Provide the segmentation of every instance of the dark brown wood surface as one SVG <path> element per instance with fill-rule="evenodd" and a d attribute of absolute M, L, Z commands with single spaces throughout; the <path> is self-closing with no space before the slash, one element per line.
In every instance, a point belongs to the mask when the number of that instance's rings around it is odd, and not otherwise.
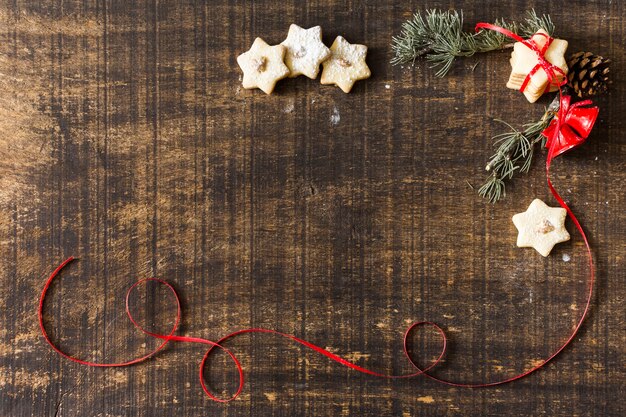
<path fill-rule="evenodd" d="M 446 329 L 451 345 L 445 361 L 433 372 L 438 376 L 466 382 L 498 380 L 528 369 L 561 345 L 582 313 L 588 272 L 582 240 L 568 222 L 573 239 L 556 247 L 549 259 L 515 246 L 516 232 L 510 218 L 538 197 L 556 206 L 546 186 L 541 153 L 530 173 L 511 182 L 506 199 L 495 206 L 484 202 L 469 185 L 480 186 L 500 117 L 518 126 L 539 116 L 548 99 L 533 106 L 505 86 L 509 72 L 508 51 L 457 61 L 448 77 L 440 80 L 422 61 L 415 67 L 390 67 L 390 40 L 410 14 L 427 6 L 419 1 L 144 1 L 6 0 L 0 9 L 0 416 L 435 416 L 472 415 L 625 416 L 625 286 L 624 147 L 626 5 L 620 1 L 430 1 L 428 7 L 463 8 L 467 27 L 499 17 L 519 18 L 530 6 L 552 15 L 560 36 L 570 41 L 570 51 L 589 50 L 613 59 L 613 91 L 599 100 L 601 115 L 589 142 L 554 162 L 554 182 L 588 230 L 598 271 L 590 316 L 572 344 L 548 367 L 517 383 L 489 389 L 471 390 L 447 387 L 425 379 L 387 380 L 359 374 L 272 335 L 243 336 L 227 344 L 240 358 L 248 379 L 240 399 L 225 406 L 211 402 L 202 392 L 196 374 L 204 347 L 173 343 L 148 362 L 122 369 L 89 369 L 58 357 L 43 341 L 36 320 L 36 306 L 46 276 L 67 256 L 79 257 L 52 287 L 45 318 L 54 340 L 74 355 L 98 361 L 119 361 L 149 350 L 156 342 L 134 332 L 124 313 L 124 292 L 136 279 L 154 275 L 168 280 L 179 290 L 183 305 L 182 334 L 213 339 L 243 327 L 269 327 L 298 335 L 369 368 L 399 374 L 412 370 L 402 354 L 402 332 L 414 320 L 433 320 Z M 322 26 L 327 45 L 338 35 L 368 46 L 372 79 L 358 82 L 350 94 L 302 77 L 281 82 L 272 96 L 241 89 L 236 57 L 258 36 L 273 44 L 283 40 L 291 23 Z M 150 286 L 133 301 L 134 311 L 148 325 L 166 332 L 174 311 L 165 291 Z M 227 396 L 236 388 L 236 373 L 224 355 L 216 355 L 207 374 L 212 389 Z M 425 363 L 436 353 L 439 340 L 426 330 L 414 337 L 415 356 Z"/>

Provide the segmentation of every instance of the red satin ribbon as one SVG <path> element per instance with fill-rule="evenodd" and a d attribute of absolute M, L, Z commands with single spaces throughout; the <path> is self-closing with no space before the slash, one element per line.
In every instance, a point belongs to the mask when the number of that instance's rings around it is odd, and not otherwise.
<path fill-rule="evenodd" d="M 414 323 L 405 331 L 403 346 L 405 356 L 417 372 L 401 375 L 391 375 L 373 371 L 355 364 L 321 347 L 293 335 L 270 329 L 260 328 L 243 329 L 229 334 L 215 342 L 201 338 L 175 335 L 181 318 L 180 301 L 174 288 L 165 281 L 155 278 L 142 279 L 131 286 L 126 295 L 126 312 L 131 322 L 144 334 L 163 340 L 159 346 L 149 353 L 138 358 L 118 363 L 101 363 L 82 360 L 63 352 L 52 342 L 45 329 L 43 317 L 43 306 L 49 286 L 62 269 L 75 258 L 70 257 L 57 267 L 47 280 L 41 294 L 38 312 L 39 323 L 44 339 L 60 355 L 79 364 L 96 367 L 118 367 L 129 366 L 143 361 L 155 355 L 170 341 L 204 344 L 210 346 L 200 363 L 199 376 L 201 387 L 212 400 L 219 402 L 228 402 L 237 398 L 244 387 L 244 376 L 242 367 L 236 356 L 221 344 L 227 340 L 246 333 L 269 333 L 289 339 L 318 353 L 341 365 L 362 373 L 383 378 L 410 378 L 423 375 L 444 385 L 467 388 L 481 388 L 501 385 L 518 380 L 542 368 L 568 346 L 576 336 L 589 311 L 592 298 L 595 277 L 592 252 L 585 233 L 577 218 L 555 189 L 550 179 L 550 168 L 552 160 L 562 153 L 582 143 L 589 134 L 598 114 L 597 107 L 587 108 L 591 101 L 584 101 L 570 105 L 570 96 L 563 96 L 558 83 L 561 100 L 559 112 L 550 125 L 543 133 L 547 138 L 548 156 L 546 162 L 546 175 L 548 187 L 555 198 L 567 212 L 584 240 L 589 262 L 590 274 L 588 284 L 588 294 L 583 312 L 574 329 L 564 343 L 549 356 L 540 363 L 528 370 L 508 378 L 491 382 L 473 383 L 463 383 L 439 378 L 427 373 L 443 359 L 447 349 L 447 338 L 442 328 L 433 322 L 423 321 Z M 166 286 L 174 296 L 177 308 L 176 321 L 167 336 L 147 331 L 133 318 L 129 306 L 129 299 L 132 291 L 140 285 L 150 280 Z M 216 396 L 205 386 L 204 369 L 208 358 L 215 348 L 223 350 L 233 360 L 239 375 L 239 383 L 236 393 L 225 400 Z M 408 348 L 408 339 L 414 328 L 428 326 L 437 330 L 441 339 L 441 350 L 437 360 L 422 370 L 411 357 Z M 538 48 L 534 42 L 525 40 L 505 29 L 482 22 L 475 27 L 495 30 L 521 42 L 538 53 L 539 62 L 522 86 L 522 92 L 530 76 L 539 68 L 543 68 L 551 83 L 555 76 L 554 71 L 563 71 L 547 62 L 542 56 L 552 40 L 550 38 L 542 50 Z"/>
<path fill-rule="evenodd" d="M 46 295 L 51 283 L 64 267 L 76 258 L 70 257 L 60 264 L 48 278 L 41 294 L 38 311 L 38 319 L 42 334 L 46 342 L 60 355 L 70 360 L 83 365 L 95 367 L 125 367 L 141 362 L 153 356 L 165 347 L 169 341 L 205 344 L 210 346 L 201 361 L 199 371 L 199 377 L 201 386 L 204 391 L 212 400 L 223 403 L 232 401 L 238 397 L 244 387 L 244 375 L 242 366 L 236 356 L 228 349 L 221 344 L 225 341 L 239 335 L 250 333 L 267 333 L 277 335 L 289 339 L 314 351 L 344 366 L 362 373 L 378 377 L 391 379 L 410 378 L 423 374 L 434 367 L 442 360 L 447 348 L 447 338 L 442 328 L 433 322 L 422 321 L 411 324 L 405 331 L 403 345 L 404 353 L 411 365 L 417 370 L 413 373 L 400 375 L 390 375 L 370 370 L 353 363 L 321 347 L 293 335 L 271 329 L 261 328 L 252 328 L 242 329 L 226 335 L 215 342 L 202 338 L 175 335 L 181 318 L 180 300 L 174 288 L 166 281 L 156 278 L 150 278 L 139 280 L 129 288 L 126 294 L 126 313 L 133 325 L 146 335 L 163 340 L 161 344 L 149 353 L 138 358 L 123 362 L 113 363 L 101 363 L 82 360 L 64 352 L 52 342 L 45 328 L 43 317 L 43 308 Z M 175 322 L 170 332 L 166 335 L 157 334 L 144 329 L 132 316 L 129 302 L 132 291 L 140 285 L 150 281 L 166 286 L 171 292 L 176 302 L 177 311 Z M 229 355 L 238 371 L 239 377 L 239 384 L 237 390 L 233 396 L 226 399 L 220 398 L 213 394 L 205 384 L 204 369 L 208 358 L 215 348 L 219 348 Z M 441 338 L 442 344 L 439 357 L 427 367 L 422 370 L 411 357 L 408 349 L 409 337 L 416 327 L 430 326 L 437 330 Z"/>
<path fill-rule="evenodd" d="M 555 85 L 561 87 L 567 83 L 566 74 L 562 69 L 554 65 L 545 59 L 545 54 L 554 39 L 546 34 L 540 33 L 534 34 L 544 36 L 548 41 L 540 48 L 532 38 L 528 39 L 524 39 L 510 30 L 494 25 L 487 23 L 479 23 L 474 27 L 477 32 L 483 29 L 492 30 L 503 34 L 523 44 L 537 54 L 538 62 L 526 76 L 521 86 L 519 91 L 523 92 L 533 76 L 539 69 L 543 69 L 547 76 L 549 81 L 546 87 L 545 92 L 549 91 L 551 85 Z M 557 82 L 557 72 L 564 76 L 562 82 Z"/>
<path fill-rule="evenodd" d="M 539 364 L 526 371 L 511 377 L 501 380 L 483 383 L 464 383 L 447 380 L 433 376 L 427 372 L 441 362 L 447 350 L 447 338 L 442 328 L 435 323 L 426 321 L 416 322 L 407 328 L 404 335 L 403 346 L 405 356 L 417 372 L 401 375 L 391 375 L 373 371 L 355 364 L 321 347 L 293 335 L 270 329 L 260 328 L 251 328 L 239 330 L 222 337 L 216 342 L 202 338 L 175 335 L 181 318 L 180 301 L 175 289 L 164 280 L 154 278 L 142 279 L 131 286 L 126 295 L 126 312 L 131 322 L 144 334 L 163 340 L 161 344 L 151 352 L 140 357 L 128 361 L 115 363 L 102 363 L 83 360 L 75 357 L 64 352 L 53 343 L 45 328 L 43 317 L 43 308 L 46 295 L 52 282 L 66 265 L 73 261 L 73 257 L 69 258 L 56 268 L 48 278 L 41 294 L 38 311 L 38 319 L 42 334 L 47 343 L 60 355 L 79 364 L 95 367 L 120 367 L 129 366 L 143 361 L 155 355 L 170 341 L 204 344 L 210 346 L 203 357 L 199 369 L 199 378 L 202 389 L 212 400 L 224 403 L 232 401 L 238 397 L 244 387 L 244 375 L 242 366 L 236 356 L 221 344 L 227 340 L 246 333 L 267 333 L 277 335 L 289 339 L 314 351 L 346 367 L 365 374 L 388 379 L 410 378 L 422 375 L 440 383 L 451 386 L 467 388 L 481 388 L 505 384 L 522 378 L 542 368 L 570 344 L 576 335 L 588 312 L 591 303 L 594 279 L 593 262 L 590 248 L 585 234 L 577 219 L 553 187 L 549 177 L 550 160 L 546 166 L 549 187 L 556 199 L 567 210 L 584 240 L 589 257 L 590 275 L 588 295 L 584 311 L 575 328 L 562 346 Z M 149 281 L 153 281 L 166 286 L 171 292 L 175 298 L 177 310 L 175 322 L 170 332 L 166 335 L 156 334 L 145 329 L 133 318 L 129 305 L 129 301 L 132 291 L 140 285 Z M 215 348 L 221 349 L 232 359 L 239 374 L 239 385 L 234 395 L 228 399 L 219 398 L 210 391 L 205 384 L 204 369 L 208 358 Z M 441 338 L 441 351 L 436 360 L 426 368 L 421 369 L 412 358 L 409 353 L 408 344 L 409 337 L 413 330 L 422 326 L 430 326 L 437 330 Z"/>

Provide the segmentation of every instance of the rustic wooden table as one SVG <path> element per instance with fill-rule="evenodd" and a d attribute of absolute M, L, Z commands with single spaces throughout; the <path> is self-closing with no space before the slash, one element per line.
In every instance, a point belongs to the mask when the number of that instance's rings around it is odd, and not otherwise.
<path fill-rule="evenodd" d="M 196 371 L 204 350 L 198 345 L 172 344 L 148 362 L 122 369 L 93 369 L 74 364 L 54 354 L 41 337 L 36 320 L 38 297 L 47 274 L 68 255 L 79 257 L 52 287 L 44 318 L 54 340 L 71 353 L 95 361 L 118 361 L 148 351 L 156 341 L 140 336 L 128 323 L 123 306 L 125 289 L 138 278 L 156 276 L 169 280 L 181 294 L 183 315 L 180 333 L 214 339 L 245 326 L 269 327 L 296 334 L 371 369 L 399 373 L 411 371 L 402 353 L 402 332 L 412 320 L 432 320 L 444 326 L 452 345 L 435 375 L 467 382 L 501 379 L 531 367 L 562 344 L 582 312 L 588 273 L 582 240 L 568 222 L 574 239 L 558 246 L 547 260 L 532 250 L 515 248 L 516 232 L 510 218 L 537 197 L 556 205 L 546 186 L 541 162 L 509 185 L 506 200 L 490 206 L 471 187 L 480 185 L 500 118 L 520 124 L 540 116 L 547 99 L 534 106 L 504 86 L 510 70 L 506 51 L 458 61 L 447 78 L 439 79 L 421 62 L 415 67 L 390 67 L 390 39 L 412 12 L 426 7 L 419 1 L 136 1 L 14 0 L 0 5 L 0 414 L 4 416 L 292 416 L 473 415 L 624 416 L 625 294 L 624 147 L 626 5 L 619 1 L 556 0 L 542 4 L 525 0 L 489 2 L 430 1 L 428 7 L 463 7 L 466 23 L 521 16 L 530 6 L 551 14 L 571 50 L 590 50 L 613 58 L 612 94 L 598 99 L 601 117 L 588 143 L 554 162 L 554 181 L 588 230 L 598 269 L 591 314 L 574 343 L 552 364 L 520 382 L 491 389 L 470 390 L 443 386 L 426 379 L 386 380 L 356 373 L 283 339 L 268 335 L 243 336 L 226 344 L 238 355 L 246 372 L 246 385 L 239 400 L 227 405 L 214 404 L 201 392 Z M 368 46 L 372 79 L 358 83 L 350 94 L 302 77 L 280 83 L 273 96 L 241 89 L 236 57 L 259 35 L 272 44 L 283 40 L 290 24 L 321 25 L 328 45 L 338 35 Z M 161 289 L 150 287 L 133 302 L 138 315 L 155 328 L 165 329 L 174 311 Z M 215 357 L 208 372 L 211 388 L 226 395 L 236 389 L 236 372 L 222 354 Z M 439 342 L 426 331 L 415 336 L 416 357 L 428 362 Z"/>

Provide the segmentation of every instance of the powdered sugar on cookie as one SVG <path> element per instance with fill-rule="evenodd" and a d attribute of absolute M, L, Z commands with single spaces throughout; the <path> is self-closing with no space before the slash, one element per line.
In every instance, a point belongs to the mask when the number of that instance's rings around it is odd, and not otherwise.
<path fill-rule="evenodd" d="M 293 23 L 290 27 L 287 38 L 280 44 L 287 48 L 284 61 L 290 71 L 289 77 L 296 77 L 300 75 L 304 75 L 312 79 L 316 79 L 319 72 L 319 65 L 329 57 L 331 53 L 330 49 L 323 44 L 322 37 L 321 26 L 316 26 L 308 29 L 304 29 Z"/>
<path fill-rule="evenodd" d="M 518 230 L 517 247 L 533 247 L 544 257 L 548 256 L 552 249 L 557 244 L 569 240 L 570 236 L 564 225 L 567 214 L 566 210 L 560 207 L 556 208 L 549 207 L 541 200 L 535 199 L 525 212 L 514 215 L 512 220 Z"/>
<path fill-rule="evenodd" d="M 267 94 L 271 94 L 278 80 L 285 78 L 290 72 L 283 60 L 287 49 L 282 45 L 269 46 L 262 38 L 256 38 L 250 50 L 240 55 L 236 60 L 244 73 L 242 85 L 247 89 L 259 88 Z"/>
<path fill-rule="evenodd" d="M 346 93 L 350 92 L 355 82 L 364 79 L 369 78 L 371 74 L 370 70 L 365 61 L 367 53 L 367 49 L 366 45 L 352 44 L 339 35 L 334 42 L 330 49 L 332 53 L 329 59 L 323 62 L 323 70 L 321 80 L 321 84 L 333 84 L 338 86 Z"/>

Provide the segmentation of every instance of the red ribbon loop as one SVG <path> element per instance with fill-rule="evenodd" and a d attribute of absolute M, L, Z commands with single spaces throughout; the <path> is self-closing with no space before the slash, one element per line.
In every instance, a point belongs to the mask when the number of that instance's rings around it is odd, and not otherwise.
<path fill-rule="evenodd" d="M 133 325 L 145 334 L 164 341 L 159 346 L 149 353 L 138 358 L 123 362 L 115 363 L 103 363 L 87 361 L 75 357 L 60 350 L 51 340 L 45 328 L 43 316 L 43 308 L 46 295 L 51 283 L 64 267 L 75 259 L 70 257 L 57 267 L 48 278 L 41 293 L 38 312 L 38 318 L 41 331 L 46 342 L 60 355 L 72 361 L 83 365 L 95 367 L 125 367 L 141 362 L 155 355 L 170 341 L 178 342 L 197 343 L 210 346 L 200 363 L 199 374 L 200 383 L 203 390 L 213 401 L 225 403 L 232 401 L 240 395 L 244 385 L 244 375 L 242 366 L 234 353 L 222 345 L 225 341 L 239 335 L 251 333 L 267 333 L 277 335 L 289 339 L 314 351 L 344 366 L 362 373 L 378 377 L 392 379 L 410 378 L 424 375 L 442 361 L 447 349 L 447 338 L 443 329 L 435 323 L 426 321 L 416 322 L 407 328 L 404 335 L 403 347 L 405 356 L 417 372 L 400 375 L 393 375 L 376 372 L 353 363 L 321 347 L 293 335 L 270 329 L 260 328 L 250 328 L 238 330 L 223 337 L 216 342 L 202 338 L 174 335 L 177 329 L 181 319 L 180 301 L 176 290 L 166 281 L 156 278 L 150 278 L 139 280 L 128 289 L 126 296 L 126 314 Z M 166 336 L 145 330 L 133 317 L 130 308 L 130 296 L 135 288 L 144 283 L 152 281 L 165 286 L 172 292 L 177 308 L 176 319 L 171 331 Z M 232 397 L 224 399 L 218 397 L 209 390 L 205 382 L 204 371 L 207 360 L 215 348 L 221 349 L 231 358 L 238 372 L 239 380 L 238 388 Z M 411 356 L 408 347 L 410 335 L 419 327 L 431 326 L 439 333 L 441 340 L 441 347 L 440 354 L 430 365 L 423 369 L 418 366 Z"/>
<path fill-rule="evenodd" d="M 599 111 L 597 106 L 587 107 L 593 104 L 591 100 L 585 100 L 571 104 L 571 97 L 568 95 L 561 95 L 560 100 L 560 106 L 557 114 L 546 129 L 541 133 L 547 138 L 546 145 L 548 149 L 548 159 L 551 160 L 557 156 L 583 143 L 589 135 L 596 121 Z"/>
<path fill-rule="evenodd" d="M 475 28 L 476 32 L 485 29 L 495 31 L 503 34 L 523 44 L 537 54 L 538 62 L 526 76 L 521 86 L 519 91 L 523 92 L 526 88 L 532 77 L 539 69 L 543 69 L 546 74 L 548 79 L 548 83 L 545 92 L 549 91 L 550 87 L 553 85 L 560 87 L 567 83 L 566 74 L 562 69 L 554 65 L 545 59 L 545 54 L 554 39 L 543 33 L 537 33 L 534 35 L 544 36 L 547 40 L 543 46 L 539 47 L 532 37 L 529 39 L 524 39 L 510 30 L 488 23 L 478 23 Z M 560 82 L 557 81 L 557 72 L 563 76 L 563 80 Z"/>
<path fill-rule="evenodd" d="M 462 383 L 443 379 L 427 373 L 443 360 L 447 347 L 447 339 L 444 330 L 433 322 L 423 321 L 414 323 L 405 331 L 403 347 L 405 356 L 417 372 L 401 375 L 392 375 L 376 372 L 355 364 L 321 347 L 292 335 L 271 329 L 253 328 L 238 330 L 223 337 L 216 342 L 201 338 L 175 335 L 181 316 L 180 301 L 175 289 L 169 284 L 161 279 L 151 278 L 140 280 L 130 287 L 126 295 L 126 312 L 131 322 L 143 333 L 164 341 L 155 349 L 142 357 L 119 363 L 100 363 L 81 360 L 62 351 L 52 342 L 44 326 L 43 309 L 46 294 L 52 282 L 62 269 L 75 258 L 70 257 L 57 267 L 48 278 L 41 294 L 38 311 L 39 324 L 44 338 L 54 351 L 65 358 L 83 365 L 98 367 L 118 367 L 127 366 L 141 362 L 155 355 L 170 341 L 204 344 L 210 346 L 200 364 L 199 376 L 202 389 L 213 400 L 219 402 L 228 402 L 237 398 L 244 387 L 244 376 L 242 367 L 236 356 L 222 345 L 227 340 L 239 335 L 250 333 L 267 333 L 281 336 L 310 349 L 344 366 L 362 373 L 383 378 L 409 378 L 423 375 L 444 385 L 467 388 L 479 388 L 499 385 L 518 380 L 540 369 L 553 359 L 573 341 L 587 315 L 592 298 L 594 279 L 594 270 L 592 253 L 585 232 L 573 213 L 554 188 L 550 179 L 550 165 L 553 158 L 583 142 L 588 136 L 598 115 L 598 107 L 585 107 L 593 104 L 589 100 L 571 104 L 571 97 L 561 94 L 560 108 L 556 117 L 542 133 L 547 138 L 548 156 L 546 162 L 546 176 L 549 189 L 561 206 L 565 208 L 583 238 L 589 262 L 590 271 L 589 284 L 585 308 L 575 327 L 565 342 L 549 356 L 540 363 L 525 371 L 510 377 L 492 382 L 474 383 Z M 174 296 L 177 307 L 176 319 L 171 331 L 166 336 L 145 330 L 132 316 L 129 306 L 129 298 L 133 290 L 139 285 L 150 280 L 166 286 Z M 216 347 L 229 355 L 236 367 L 239 375 L 238 389 L 232 397 L 225 399 L 215 396 L 205 385 L 204 370 L 207 360 Z M 408 348 L 409 337 L 413 330 L 427 325 L 438 331 L 441 339 L 441 350 L 438 358 L 422 370 L 411 357 Z M 547 62 L 543 56 L 553 38 L 548 37 L 548 42 L 540 49 L 533 40 L 525 40 L 507 29 L 484 23 L 478 23 L 476 30 L 485 29 L 494 30 L 523 43 L 538 54 L 539 62 L 527 77 L 520 90 L 523 91 L 530 77 L 540 68 L 544 69 L 551 84 L 556 77 L 555 71 L 565 75 L 561 69 Z M 561 83 L 557 83 L 560 92 Z"/>

